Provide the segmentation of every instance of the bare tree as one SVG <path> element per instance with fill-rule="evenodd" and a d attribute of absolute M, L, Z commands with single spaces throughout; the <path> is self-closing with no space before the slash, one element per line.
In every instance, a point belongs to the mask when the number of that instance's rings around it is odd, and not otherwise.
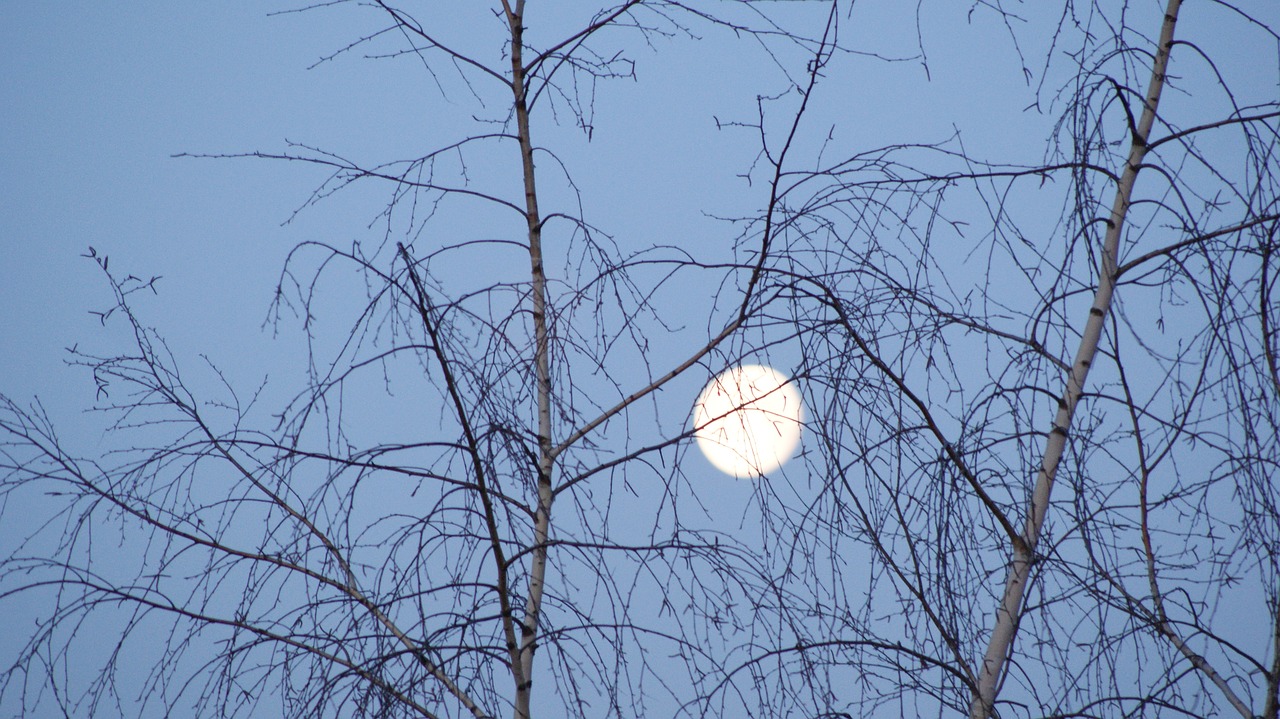
<path fill-rule="evenodd" d="M 974 5 L 978 22 L 1007 28 L 1008 45 L 1023 64 L 1034 113 L 1056 120 L 1043 157 L 979 158 L 959 130 L 949 141 L 849 147 L 821 112 L 855 59 L 887 60 L 847 40 L 859 10 L 837 3 L 627 1 L 578 18 L 568 11 L 532 22 L 522 0 L 492 7 L 490 47 L 457 46 L 423 8 L 377 0 L 306 8 L 374 14 L 382 28 L 341 49 L 420 62 L 431 81 L 473 97 L 479 133 L 429 139 L 433 149 L 417 158 L 371 165 L 305 145 L 233 156 L 299 163 L 328 173 L 307 207 L 357 182 L 388 187 L 380 236 L 352 244 L 303 242 L 283 269 L 271 315 L 280 326 L 299 316 L 307 342 L 306 382 L 293 400 L 268 416 L 212 367 L 193 374 L 142 317 L 153 282 L 112 274 L 106 257 L 90 249 L 115 294 L 103 321 L 130 333 L 133 349 L 117 356 L 77 353 L 122 444 L 107 456 L 83 460 L 62 442 L 41 408 L 0 396 L 5 506 L 39 487 L 49 518 L 0 568 L 0 596 L 47 595 L 50 608 L 0 683 L 20 711 L 54 707 L 65 715 L 165 714 L 330 716 L 853 716 L 1088 717 L 1256 715 L 1276 719 L 1280 670 L 1280 500 L 1273 250 L 1280 221 L 1280 101 L 1249 96 L 1203 46 L 1179 4 L 1067 3 L 1059 16 Z M 593 137 L 597 85 L 634 76 L 635 48 L 705 33 L 737 37 L 777 67 L 781 86 L 759 89 L 755 116 L 716 122 L 759 148 L 746 172 L 749 213 L 729 220 L 733 257 L 656 244 L 625 252 L 587 218 L 590 197 L 552 142 L 562 124 Z M 662 396 L 751 358 L 773 358 L 803 384 L 810 422 L 802 464 L 757 483 L 737 529 L 717 524 L 716 498 L 685 472 L 690 400 Z M 1280 38 L 1266 12 L 1212 2 L 1204 9 L 1275 64 Z M 715 288 L 703 329 L 673 328 L 663 295 L 682 282 Z M 435 423 L 426 437 L 370 425 L 367 417 L 407 396 Z M 355 268 L 362 302 L 344 307 L 345 333 L 321 329 L 321 304 L 345 282 L 336 268 Z M 111 645 L 88 675 L 78 653 L 105 634 Z M 448 220 L 482 213 L 497 219 L 460 234 Z M 920 36 L 922 70 L 942 60 Z M 137 675 L 136 646 L 157 661 Z M 126 549 L 134 564 L 106 561 Z"/>
<path fill-rule="evenodd" d="M 803 372 L 820 415 L 821 455 L 811 455 L 811 471 L 824 477 L 824 497 L 802 506 L 772 506 L 791 556 L 823 558 L 787 574 L 797 596 L 822 598 L 772 610 L 798 631 L 793 650 L 776 638 L 739 665 L 773 684 L 792 676 L 821 677 L 824 696 L 848 700 L 838 683 L 818 673 L 854 666 L 860 715 L 943 713 L 989 716 L 1275 716 L 1280 625 L 1275 466 L 1274 279 L 1269 260 L 1277 226 L 1277 108 L 1275 91 L 1247 100 L 1195 40 L 1177 41 L 1180 3 L 1164 7 L 1068 4 L 1047 44 L 1070 57 L 1069 76 L 1049 104 L 1062 110 L 1046 163 L 1001 164 L 973 156 L 959 136 L 948 145 L 890 147 L 849 155 L 789 183 L 789 245 L 774 252 L 794 263 L 776 275 L 799 298 L 791 310 L 805 348 Z M 1209 9 L 1274 43 L 1275 29 L 1239 8 L 1219 3 Z M 951 266 L 955 243 L 986 260 L 987 274 L 973 282 Z M 1064 188 L 1059 222 L 1044 224 L 1041 197 L 1057 185 Z M 981 238 L 966 237 L 974 196 L 988 211 Z M 872 576 L 836 561 L 871 547 Z M 1218 114 L 1206 114 L 1205 89 L 1225 99 Z M 1170 91 L 1196 97 L 1197 102 L 1161 102 Z M 1152 38 L 1129 25 L 1144 22 L 1161 30 Z M 1058 59 L 1051 57 L 1040 77 L 1053 77 Z"/>

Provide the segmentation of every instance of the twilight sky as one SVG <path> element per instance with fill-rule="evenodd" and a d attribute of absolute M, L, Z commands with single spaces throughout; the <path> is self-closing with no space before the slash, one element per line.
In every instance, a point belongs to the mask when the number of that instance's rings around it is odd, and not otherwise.
<path fill-rule="evenodd" d="M 413 58 L 366 60 L 364 48 L 315 64 L 384 24 L 374 13 L 350 8 L 277 14 L 303 5 L 282 0 L 76 2 L 10 2 L 0 5 L 0 215 L 0 392 L 24 403 L 38 397 L 66 439 L 90 455 L 102 442 L 100 417 L 81 412 L 94 402 L 94 384 L 86 371 L 64 366 L 67 346 L 105 354 L 129 340 L 90 314 L 111 304 L 110 289 L 93 263 L 80 257 L 92 245 L 118 275 L 160 276 L 159 293 L 137 305 L 145 323 L 157 328 L 182 363 L 197 366 L 203 354 L 240 388 L 280 379 L 282 397 L 299 370 L 298 322 L 287 316 L 276 335 L 264 321 L 285 256 L 299 242 L 319 238 L 336 245 L 379 238 L 388 188 L 361 184 L 294 215 L 326 175 L 312 166 L 270 160 L 177 158 L 173 155 L 283 151 L 291 140 L 372 164 L 420 155 L 473 129 L 474 98 L 448 67 L 431 77 Z M 784 78 L 761 53 L 745 53 L 729 32 L 707 29 L 697 38 L 658 39 L 651 50 L 631 35 L 619 39 L 636 61 L 637 80 L 615 80 L 598 86 L 591 137 L 545 113 L 534 121 L 542 143 L 554 147 L 582 193 L 586 216 L 628 252 L 656 244 L 680 246 L 704 258 L 728 258 L 735 230 L 715 217 L 746 214 L 763 204 L 762 188 L 740 179 L 759 149 L 750 131 L 717 128 L 718 123 L 754 118 L 757 94 L 777 93 Z M 815 101 L 811 148 L 835 125 L 834 140 L 846 149 L 943 140 L 959 129 L 970 154 L 1003 162 L 1040 162 L 1057 112 L 1029 111 L 1043 65 L 1044 39 L 1027 32 L 1016 48 L 999 21 L 977 5 L 936 3 L 917 16 L 914 3 L 862 2 L 841 23 L 841 42 L 868 55 L 843 57 Z M 691 337 L 706 336 L 712 304 L 706 286 L 670 286 L 662 300 L 689 313 L 666 318 L 685 329 L 654 346 L 655 364 L 682 355 Z M 495 59 L 498 24 L 478 2 L 438 2 L 442 37 Z M 1222 10 L 1190 2 L 1181 21 L 1224 69 L 1249 68 L 1255 50 L 1216 30 Z M 510 218 L 445 211 L 417 242 L 429 248 L 437 237 L 502 235 Z M 535 41 L 581 23 L 598 3 L 530 2 L 528 25 Z M 745 501 L 742 487 L 720 476 L 700 457 L 689 458 L 734 501 Z M 672 386 L 667 403 L 688 408 L 701 384 L 692 377 Z M 489 283 L 488 272 L 521 271 L 514 267 L 460 266 L 457 282 Z M 497 157 L 475 172 L 508 171 L 512 157 Z M 1275 88 L 1277 67 L 1258 67 L 1257 82 Z M 540 169 L 549 196 L 559 176 L 547 162 Z M 411 416 L 385 417 L 396 431 L 412 432 Z M 1251 9 L 1277 18 L 1275 0 L 1258 0 Z M 1167 102 L 1195 104 L 1199 97 L 1173 93 Z M 1020 49 L 1034 78 L 1029 84 L 1019 63 Z M 0 547 L 16 528 L 0 528 Z M 0 627 L 0 645 L 15 637 Z"/>
<path fill-rule="evenodd" d="M 371 164 L 415 156 L 471 130 L 468 90 L 448 71 L 431 78 L 414 61 L 361 60 L 364 50 L 307 68 L 381 25 L 374 14 L 341 9 L 271 15 L 299 4 L 241 1 L 220 3 L 13 3 L 0 24 L 0 68 L 7 79 L 0 89 L 0 229 L 0 337 L 10 338 L 0 360 L 3 391 L 18 399 L 38 396 L 68 433 L 80 429 L 78 411 L 92 401 L 93 385 L 86 373 L 62 366 L 67 346 L 97 351 L 125 338 L 102 329 L 91 312 L 110 304 L 109 288 L 91 261 L 79 257 L 91 246 L 110 257 L 113 272 L 161 278 L 158 297 L 142 306 L 144 321 L 160 330 L 180 358 L 203 355 L 242 383 L 297 369 L 292 363 L 271 364 L 298 328 L 286 322 L 277 340 L 261 328 L 286 254 L 297 242 L 319 238 L 337 244 L 375 237 L 388 190 L 375 185 L 357 186 L 293 216 L 326 175 L 317 168 L 275 161 L 174 158 L 179 153 L 279 152 L 295 141 Z M 659 41 L 652 52 L 626 36 L 639 78 L 600 84 L 590 141 L 569 122 L 557 128 L 545 114 L 534 130 L 565 159 L 583 196 L 588 219 L 611 234 L 624 252 L 655 244 L 673 244 L 710 257 L 725 257 L 735 231 L 711 217 L 750 213 L 764 198 L 739 177 L 753 161 L 759 143 L 749 130 L 717 130 L 717 123 L 754 118 L 756 94 L 776 92 L 783 78 L 761 53 L 745 54 L 727 33 L 709 30 L 697 40 Z M 852 57 L 816 99 L 814 129 L 837 125 L 836 140 L 857 147 L 944 139 L 958 126 L 973 151 L 1034 161 L 1042 155 L 1046 116 L 1022 112 L 1029 93 L 1008 38 L 993 22 L 966 23 L 963 9 L 918 18 L 929 59 L 930 83 L 920 62 Z M 891 3 L 861 5 L 840 29 L 847 45 L 888 58 L 918 57 L 917 18 Z M 439 19 L 453 43 L 495 56 L 494 19 L 458 2 Z M 556 3 L 545 22 L 534 3 L 528 25 L 549 36 L 590 16 L 591 3 Z M 484 213 L 440 221 L 428 231 L 447 236 L 453 220 L 476 232 Z M 707 328 L 705 294 L 689 319 L 700 332 Z M 544 166 L 544 186 L 550 194 L 559 178 Z M 1010 153 L 1010 137 L 1025 138 L 1023 147 Z"/>

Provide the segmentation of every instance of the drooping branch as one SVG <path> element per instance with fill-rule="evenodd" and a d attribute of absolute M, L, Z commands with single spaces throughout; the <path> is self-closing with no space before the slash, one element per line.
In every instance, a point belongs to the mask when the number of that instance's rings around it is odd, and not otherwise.
<path fill-rule="evenodd" d="M 467 453 L 471 460 L 477 491 L 480 497 L 497 575 L 497 589 L 502 615 L 501 619 L 509 650 L 514 643 L 514 633 L 507 560 L 505 556 L 483 460 L 480 454 L 478 441 L 449 358 L 445 355 L 444 348 L 428 296 L 417 274 L 415 263 L 404 246 L 399 244 L 398 251 L 406 264 L 406 268 L 415 292 L 415 305 L 424 328 L 431 341 L 431 346 L 443 374 L 445 384 L 464 434 Z M 464 705 L 479 719 L 487 719 L 488 715 L 468 697 L 461 695 Z"/>

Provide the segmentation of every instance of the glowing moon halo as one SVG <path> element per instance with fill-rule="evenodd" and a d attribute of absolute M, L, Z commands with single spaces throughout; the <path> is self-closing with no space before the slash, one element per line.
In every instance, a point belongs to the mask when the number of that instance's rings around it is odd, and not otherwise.
<path fill-rule="evenodd" d="M 776 469 L 789 459 L 799 443 L 803 418 L 803 407 L 798 389 L 783 375 L 772 368 L 760 365 L 741 365 L 720 373 L 704 389 L 695 403 L 694 412 L 695 437 L 700 450 L 715 467 L 735 477 L 760 477 Z"/>

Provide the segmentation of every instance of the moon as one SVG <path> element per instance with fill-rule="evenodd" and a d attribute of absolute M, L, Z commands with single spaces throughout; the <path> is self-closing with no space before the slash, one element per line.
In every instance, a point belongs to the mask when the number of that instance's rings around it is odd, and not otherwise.
<path fill-rule="evenodd" d="M 764 476 L 789 460 L 800 442 L 803 408 L 799 390 L 784 375 L 767 366 L 748 364 L 731 368 L 719 374 L 703 389 L 694 406 L 695 437 L 700 450 L 715 467 L 727 474 L 740 478 Z"/>

